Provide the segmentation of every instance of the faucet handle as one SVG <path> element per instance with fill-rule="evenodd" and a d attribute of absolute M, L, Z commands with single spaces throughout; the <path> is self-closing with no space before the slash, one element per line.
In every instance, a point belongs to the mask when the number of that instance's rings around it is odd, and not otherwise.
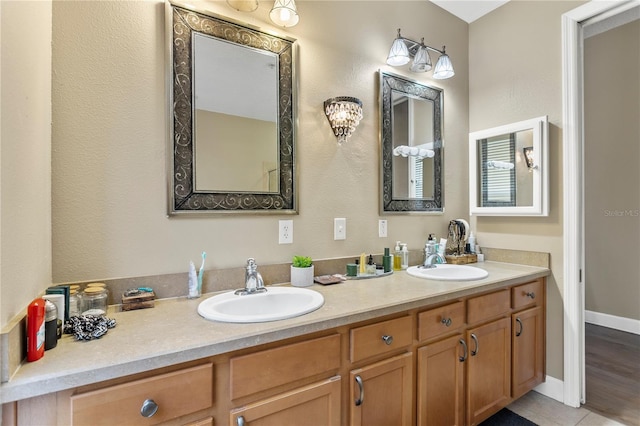
<path fill-rule="evenodd" d="M 247 267 L 246 265 L 247 270 L 255 270 L 257 267 L 257 265 L 254 258 L 248 258 L 247 261 Z"/>

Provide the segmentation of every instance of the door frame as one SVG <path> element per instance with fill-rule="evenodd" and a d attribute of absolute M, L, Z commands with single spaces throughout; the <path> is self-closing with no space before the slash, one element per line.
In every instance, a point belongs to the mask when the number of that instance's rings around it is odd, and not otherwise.
<path fill-rule="evenodd" d="M 578 408 L 585 400 L 584 293 L 584 184 L 583 175 L 584 171 L 583 72 L 583 26 L 587 20 L 603 16 L 613 16 L 638 5 L 638 0 L 599 1 L 593 0 L 562 15 L 562 36 L 563 166 L 563 189 L 564 193 L 563 210 L 563 248 L 564 260 L 563 264 L 564 282 L 563 290 L 564 318 L 564 365 L 563 384 L 564 404 Z"/>

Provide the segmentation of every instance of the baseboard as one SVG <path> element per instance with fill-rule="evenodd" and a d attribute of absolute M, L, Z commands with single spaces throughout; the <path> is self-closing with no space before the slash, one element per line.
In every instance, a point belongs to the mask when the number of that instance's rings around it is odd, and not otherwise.
<path fill-rule="evenodd" d="M 640 335 L 640 321 L 608 314 L 585 310 L 585 322 L 592 324 L 606 327 L 622 331 Z"/>
<path fill-rule="evenodd" d="M 543 395 L 556 400 L 564 404 L 564 383 L 563 381 L 547 375 L 546 377 L 546 381 L 534 388 L 534 392 L 535 391 Z"/>

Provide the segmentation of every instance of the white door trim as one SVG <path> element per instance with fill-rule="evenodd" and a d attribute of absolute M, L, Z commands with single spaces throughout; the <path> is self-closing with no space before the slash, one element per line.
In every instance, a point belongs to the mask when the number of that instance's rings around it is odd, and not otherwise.
<path fill-rule="evenodd" d="M 585 401 L 584 322 L 584 297 L 583 278 L 584 252 L 583 157 L 583 44 L 582 22 L 612 10 L 621 8 L 625 10 L 638 4 L 638 0 L 608 1 L 593 0 L 562 15 L 562 20 L 563 144 L 563 189 L 564 193 L 563 212 L 563 242 L 564 264 L 563 268 L 564 280 L 563 294 L 564 310 L 564 404 L 577 408 Z"/>

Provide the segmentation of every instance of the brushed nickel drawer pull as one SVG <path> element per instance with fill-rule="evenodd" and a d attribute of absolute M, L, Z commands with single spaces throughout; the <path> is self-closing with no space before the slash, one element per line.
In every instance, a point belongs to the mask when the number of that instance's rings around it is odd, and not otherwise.
<path fill-rule="evenodd" d="M 468 350 L 467 345 L 464 339 L 460 339 L 459 342 L 463 347 L 463 356 L 459 357 L 459 361 L 462 362 L 464 362 L 467 358 L 468 354 Z"/>
<path fill-rule="evenodd" d="M 516 337 L 518 337 L 522 334 L 523 330 L 523 324 L 520 318 L 518 317 L 516 318 L 516 322 L 519 326 L 519 330 L 518 328 L 516 332 Z"/>
<path fill-rule="evenodd" d="M 355 379 L 355 380 L 359 387 L 359 396 L 356 400 L 355 402 L 355 406 L 361 406 L 364 400 L 364 388 L 362 380 L 360 376 L 356 374 Z"/>
<path fill-rule="evenodd" d="M 450 318 L 443 318 L 441 321 L 441 323 L 445 325 L 447 327 L 451 326 L 452 322 L 452 319 Z"/>
<path fill-rule="evenodd" d="M 528 292 L 527 291 L 526 296 L 532 298 L 530 299 L 535 299 L 535 294 L 532 290 L 532 292 Z"/>
<path fill-rule="evenodd" d="M 393 342 L 393 336 L 389 335 L 384 335 L 383 334 L 382 339 L 386 345 L 391 345 Z"/>
<path fill-rule="evenodd" d="M 475 350 L 472 350 L 471 353 L 472 356 L 476 356 L 478 352 L 479 348 L 479 345 L 477 337 L 473 332 L 471 335 L 471 337 L 475 343 Z"/>
<path fill-rule="evenodd" d="M 237 422 L 237 426 L 245 426 L 245 420 L 243 416 L 239 416 L 237 419 L 236 424 Z"/>
<path fill-rule="evenodd" d="M 140 414 L 144 417 L 149 418 L 153 416 L 157 411 L 159 407 L 158 406 L 153 399 L 146 399 L 143 403 L 140 410 Z"/>

